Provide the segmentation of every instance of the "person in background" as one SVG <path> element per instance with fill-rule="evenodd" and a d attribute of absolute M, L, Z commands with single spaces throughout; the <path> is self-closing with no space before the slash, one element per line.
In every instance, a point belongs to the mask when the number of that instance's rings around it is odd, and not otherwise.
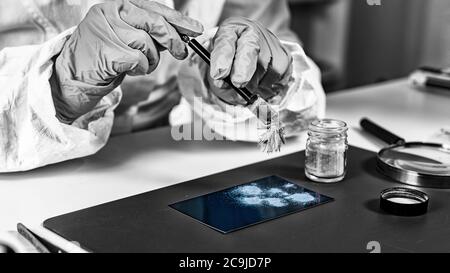
<path fill-rule="evenodd" d="M 291 135 L 296 134 L 309 119 L 324 116 L 324 93 L 320 83 L 320 72 L 313 62 L 305 55 L 296 36 L 289 28 L 289 11 L 286 1 L 274 0 L 163 0 L 157 1 L 135 0 L 1 0 L 0 5 L 0 143 L 0 172 L 23 171 L 95 153 L 105 145 L 110 135 L 123 134 L 169 124 L 175 126 L 188 122 L 193 113 L 200 115 L 193 107 L 191 98 L 180 90 L 178 79 L 181 67 L 187 62 L 188 51 L 179 34 L 186 34 L 209 42 L 213 60 L 206 79 L 210 84 L 208 97 L 232 107 L 242 108 L 242 101 L 222 80 L 229 76 L 235 86 L 247 87 L 278 107 L 286 124 L 291 126 Z M 248 140 L 228 130 L 219 133 L 232 140 Z M 221 119 L 220 122 L 231 128 L 242 121 Z M 222 105 L 211 110 L 218 116 L 225 113 L 227 108 Z M 219 122 L 210 115 L 203 118 L 207 125 Z"/>

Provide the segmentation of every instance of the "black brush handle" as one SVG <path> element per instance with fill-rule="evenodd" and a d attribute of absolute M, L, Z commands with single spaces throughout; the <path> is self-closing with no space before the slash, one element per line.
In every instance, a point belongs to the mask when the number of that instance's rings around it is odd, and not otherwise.
<path fill-rule="evenodd" d="M 373 122 L 366 118 L 362 118 L 360 122 L 361 127 L 368 132 L 373 135 L 382 140 L 390 145 L 399 144 L 404 144 L 405 140 L 402 138 L 392 133 Z"/>
<path fill-rule="evenodd" d="M 189 37 L 185 35 L 181 35 L 182 40 L 188 44 L 201 58 L 206 64 L 210 65 L 211 60 L 210 56 L 210 52 L 203 47 L 199 42 L 194 39 L 190 39 Z M 247 105 L 253 104 L 258 98 L 258 96 L 250 91 L 246 88 L 239 88 L 233 85 L 230 78 L 228 77 L 224 79 L 224 83 L 225 82 L 237 92 L 247 103 Z"/>

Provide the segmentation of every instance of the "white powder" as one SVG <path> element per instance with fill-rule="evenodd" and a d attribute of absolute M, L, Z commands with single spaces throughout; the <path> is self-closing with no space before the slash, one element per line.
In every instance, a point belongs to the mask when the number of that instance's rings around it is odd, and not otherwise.
<path fill-rule="evenodd" d="M 263 189 L 253 184 L 248 185 L 237 187 L 237 188 L 231 192 L 231 197 L 242 205 L 247 206 L 260 206 L 283 207 L 287 206 L 294 203 L 297 204 L 301 204 L 313 202 L 316 200 L 314 196 L 306 192 L 290 194 L 288 189 L 295 188 L 295 185 L 291 184 L 286 184 L 281 187 L 274 187 L 267 189 Z"/>
<path fill-rule="evenodd" d="M 246 185 L 248 186 L 243 186 L 236 189 L 235 192 L 235 193 L 248 196 L 258 195 L 262 193 L 262 191 L 259 187 L 251 185 Z"/>
<path fill-rule="evenodd" d="M 298 203 L 306 203 L 315 201 L 315 199 L 311 194 L 307 193 L 298 193 L 291 195 L 285 198 L 288 199 L 291 201 Z"/>
<path fill-rule="evenodd" d="M 257 197 L 244 197 L 240 199 L 241 203 L 248 205 L 259 205 L 264 201 L 261 198 Z"/>
<path fill-rule="evenodd" d="M 288 193 L 286 193 L 282 190 L 278 188 L 270 188 L 272 189 L 268 190 L 269 195 L 285 195 Z"/>
<path fill-rule="evenodd" d="M 287 203 L 286 200 L 279 198 L 265 198 L 264 197 L 263 202 L 267 203 L 271 206 L 278 207 L 283 207 L 288 205 L 288 201 Z"/>

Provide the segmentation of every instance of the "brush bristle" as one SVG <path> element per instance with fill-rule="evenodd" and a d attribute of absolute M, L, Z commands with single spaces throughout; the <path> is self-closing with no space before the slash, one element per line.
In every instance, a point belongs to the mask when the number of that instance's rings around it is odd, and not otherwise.
<path fill-rule="evenodd" d="M 281 146 L 285 143 L 285 133 L 284 129 L 281 125 L 278 112 L 273 109 L 266 101 L 259 97 L 254 103 L 249 106 L 250 111 L 262 122 L 264 126 L 260 129 L 265 130 L 260 136 L 259 144 L 258 145 L 262 151 L 269 153 L 275 152 L 279 152 L 281 150 Z"/>
<path fill-rule="evenodd" d="M 273 126 L 269 126 L 269 127 L 260 137 L 259 143 L 258 145 L 263 152 L 271 153 L 274 152 L 280 152 L 281 150 L 281 146 L 286 143 L 285 142 L 285 134 L 284 129 L 283 127 Z"/>

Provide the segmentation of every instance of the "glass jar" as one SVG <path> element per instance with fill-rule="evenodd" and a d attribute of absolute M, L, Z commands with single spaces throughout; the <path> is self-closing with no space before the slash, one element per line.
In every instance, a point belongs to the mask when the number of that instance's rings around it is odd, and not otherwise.
<path fill-rule="evenodd" d="M 346 123 L 342 121 L 330 119 L 315 120 L 311 123 L 308 129 L 308 138 L 306 147 L 305 168 L 305 175 L 311 180 L 317 182 L 328 183 L 339 182 L 345 177 L 347 164 L 347 152 L 348 148 L 347 135 L 348 128 Z"/>

